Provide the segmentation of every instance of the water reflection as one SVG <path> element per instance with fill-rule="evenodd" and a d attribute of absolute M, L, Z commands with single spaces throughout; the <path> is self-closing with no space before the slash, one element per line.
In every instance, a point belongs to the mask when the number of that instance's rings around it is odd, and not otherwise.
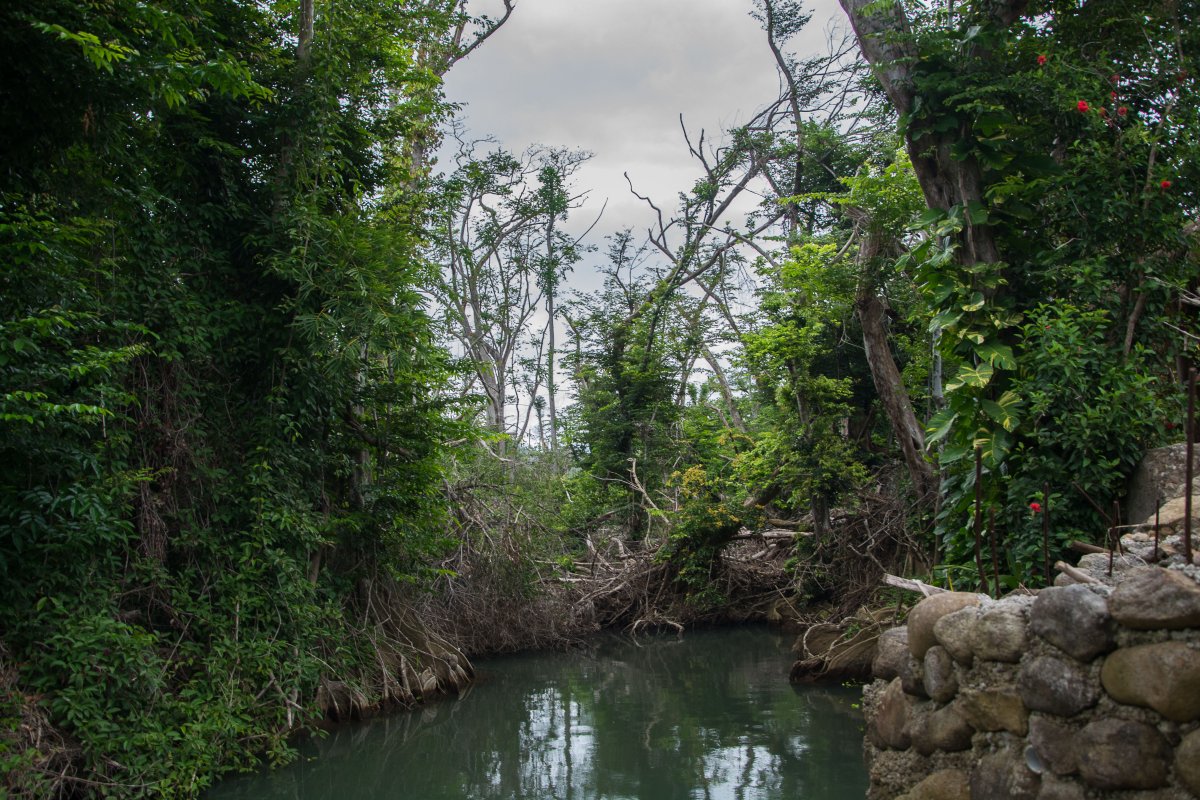
<path fill-rule="evenodd" d="M 670 800 L 688 798 L 743 800 L 797 799 L 834 800 L 864 797 L 866 787 L 856 689 L 791 687 L 786 682 L 789 642 L 758 628 L 691 632 L 683 639 L 602 640 L 587 652 L 517 656 L 476 664 L 484 679 L 460 699 L 342 729 L 323 740 L 304 745 L 302 761 L 275 773 L 237 778 L 208 794 L 212 800 L 284 799 L 307 800 L 441 800 L 520 798 Z"/>

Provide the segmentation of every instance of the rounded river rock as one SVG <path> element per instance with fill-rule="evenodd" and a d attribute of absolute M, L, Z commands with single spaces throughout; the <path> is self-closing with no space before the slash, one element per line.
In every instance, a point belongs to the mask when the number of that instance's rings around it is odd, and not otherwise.
<path fill-rule="evenodd" d="M 1116 621 L 1126 627 L 1136 629 L 1180 629 L 1200 626 L 1200 584 L 1181 571 L 1164 569 L 1159 567 L 1144 567 L 1128 571 L 1128 576 L 1114 590 L 1108 601 L 1109 610 Z"/>
<path fill-rule="evenodd" d="M 898 678 L 893 680 L 883 692 L 875 711 L 875 715 L 868 727 L 868 735 L 874 745 L 882 749 L 904 750 L 910 746 L 911 740 L 908 729 L 911 712 L 911 701 L 904 691 Z"/>
<path fill-rule="evenodd" d="M 954 662 L 947 650 L 939 645 L 935 645 L 926 652 L 923 667 L 923 687 L 927 695 L 932 699 L 940 703 L 946 703 L 953 699 L 958 690 L 958 683 L 954 668 Z"/>
<path fill-rule="evenodd" d="M 973 653 L 971 649 L 971 639 L 978 612 L 978 606 L 969 606 L 943 616 L 932 626 L 937 643 L 944 647 L 957 662 L 969 666 L 973 660 Z"/>
<path fill-rule="evenodd" d="M 1024 759 L 1009 751 L 1005 750 L 982 757 L 970 775 L 970 795 L 973 800 L 1036 800 L 1040 783 L 1039 777 L 1026 766 Z"/>
<path fill-rule="evenodd" d="M 910 726 L 912 745 L 921 755 L 928 756 L 938 751 L 947 752 L 956 752 L 970 749 L 972 742 L 973 730 L 962 714 L 957 703 L 932 711 L 914 712 Z"/>
<path fill-rule="evenodd" d="M 917 603 L 909 613 L 907 620 L 910 651 L 915 658 L 923 659 L 927 650 L 936 643 L 933 628 L 937 620 L 950 613 L 966 607 L 978 605 L 981 597 L 975 593 L 955 592 L 946 592 L 929 596 Z"/>
<path fill-rule="evenodd" d="M 906 793 L 900 796 L 897 800 L 970 800 L 970 789 L 967 774 L 961 770 L 953 769 L 945 769 L 931 774 L 922 780 Z"/>
<path fill-rule="evenodd" d="M 1066 725 L 1044 716 L 1035 716 L 1030 719 L 1029 734 L 1030 743 L 1042 764 L 1051 772 L 1058 775 L 1068 775 L 1077 771 L 1077 757 L 1073 744 L 1077 732 Z"/>
<path fill-rule="evenodd" d="M 878 638 L 876 655 L 872 663 L 872 670 L 874 677 L 885 680 L 890 680 L 898 676 L 903 663 L 910 655 L 908 645 L 908 632 L 907 627 L 901 626 L 886 630 Z"/>
<path fill-rule="evenodd" d="M 1177 748 L 1175 756 L 1175 769 L 1177 777 L 1195 796 L 1200 797 L 1200 728 L 1186 735 Z"/>
<path fill-rule="evenodd" d="M 1027 646 L 1026 624 L 1021 608 L 1012 603 L 997 603 L 981 611 L 973 627 L 971 638 L 971 647 L 976 657 L 982 660 L 1014 663 L 1019 661 Z"/>
<path fill-rule="evenodd" d="M 1140 722 L 1117 719 L 1102 719 L 1091 722 L 1082 729 L 1075 743 L 1080 775 L 1089 786 L 1099 789 L 1155 789 L 1165 785 L 1172 753 L 1168 744 L 1155 727 Z"/>
<path fill-rule="evenodd" d="M 1023 663 L 1017 676 L 1021 699 L 1029 709 L 1066 717 L 1072 716 L 1096 704 L 1100 695 L 1099 688 L 1086 670 L 1076 662 L 1051 656 L 1040 656 Z"/>
<path fill-rule="evenodd" d="M 1187 722 L 1200 718 L 1200 652 L 1181 642 L 1169 641 L 1119 649 L 1107 657 L 1101 670 L 1101 681 L 1106 692 L 1114 699 L 1121 703 L 1152 708 L 1168 719 L 1177 722 Z"/>
<path fill-rule="evenodd" d="M 1047 587 L 1039 592 L 1030 612 L 1030 626 L 1035 634 L 1074 658 L 1086 662 L 1112 648 L 1112 620 L 1105 599 L 1082 584 L 1064 587 Z"/>
<path fill-rule="evenodd" d="M 963 715 L 971 726 L 978 731 L 1006 731 L 1022 736 L 1027 734 L 1029 714 L 1016 689 L 1009 686 L 977 690 L 961 690 L 957 703 L 961 706 Z"/>

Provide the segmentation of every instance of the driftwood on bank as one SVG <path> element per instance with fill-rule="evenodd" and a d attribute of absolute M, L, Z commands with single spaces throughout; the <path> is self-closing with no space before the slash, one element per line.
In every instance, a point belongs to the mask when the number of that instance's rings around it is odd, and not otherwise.
<path fill-rule="evenodd" d="M 943 593 L 949 591 L 943 588 L 927 584 L 919 580 L 900 577 L 895 575 L 885 573 L 882 579 L 883 584 L 890 586 L 919 593 L 927 597 L 933 594 Z"/>
<path fill-rule="evenodd" d="M 942 593 L 949 590 L 927 584 L 919 580 L 900 577 L 892 574 L 883 574 L 882 583 L 892 587 L 919 593 L 927 597 L 933 594 Z M 1059 560 L 1055 565 L 1055 569 L 1079 583 L 1097 583 L 1097 579 L 1083 571 Z M 1110 553 L 1107 549 L 1090 545 L 1080 542 L 1071 542 L 1072 549 L 1082 550 L 1089 553 Z"/>
<path fill-rule="evenodd" d="M 734 535 L 731 539 L 732 541 L 745 540 L 791 540 L 797 537 L 804 537 L 813 536 L 812 532 L 772 529 L 756 532 L 744 531 Z"/>
<path fill-rule="evenodd" d="M 1060 561 L 1054 565 L 1056 570 L 1080 583 L 1098 583 L 1097 579 L 1085 572 L 1064 562 Z"/>

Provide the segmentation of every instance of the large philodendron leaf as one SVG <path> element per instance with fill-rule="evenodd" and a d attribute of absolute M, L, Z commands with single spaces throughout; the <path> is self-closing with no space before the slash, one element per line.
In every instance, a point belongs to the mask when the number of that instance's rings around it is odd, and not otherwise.
<path fill-rule="evenodd" d="M 946 386 L 946 391 L 953 392 L 965 387 L 976 388 L 984 388 L 989 384 L 994 374 L 994 369 L 991 364 L 983 363 L 976 366 L 964 365 L 950 382 Z"/>

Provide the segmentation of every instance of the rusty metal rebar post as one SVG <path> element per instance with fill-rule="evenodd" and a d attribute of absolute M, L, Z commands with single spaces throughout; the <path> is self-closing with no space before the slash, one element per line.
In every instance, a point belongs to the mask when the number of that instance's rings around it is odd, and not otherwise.
<path fill-rule="evenodd" d="M 1119 529 L 1120 521 L 1118 504 L 1114 500 L 1106 544 L 1109 549 L 1109 558 L 1107 575 L 1111 578 L 1113 573 L 1114 559 L 1117 550 L 1119 546 Z"/>
<path fill-rule="evenodd" d="M 1001 593 L 1001 585 L 999 569 L 997 539 L 995 521 L 996 511 L 994 507 L 989 509 L 989 513 L 988 530 L 990 542 L 993 573 L 993 584 L 997 598 Z"/>
<path fill-rule="evenodd" d="M 1160 558 L 1160 508 L 1162 503 L 1162 499 L 1160 495 L 1156 504 L 1154 530 L 1154 542 L 1153 559 L 1156 563 Z"/>
<path fill-rule="evenodd" d="M 1195 367 L 1190 367 L 1188 373 L 1188 393 L 1187 416 L 1185 427 L 1187 443 L 1186 448 L 1185 508 L 1183 532 L 1184 548 L 1184 555 L 1186 563 L 1191 564 L 1193 559 L 1191 538 L 1192 530 L 1192 501 L 1194 478 L 1194 446 L 1196 430 L 1195 409 L 1197 375 Z"/>
<path fill-rule="evenodd" d="M 1043 576 L 1047 587 L 1052 581 L 1050 569 L 1049 544 L 1049 483 L 1045 482 L 1043 486 L 1042 521 Z"/>
<path fill-rule="evenodd" d="M 981 591 L 985 594 L 991 594 L 983 563 L 981 543 L 982 530 L 982 451 L 978 446 L 975 450 L 975 486 L 974 529 L 974 550 Z"/>
<path fill-rule="evenodd" d="M 1118 527 L 1114 530 L 1115 542 L 1115 549 L 1118 554 L 1124 555 L 1125 552 L 1121 540 L 1121 509 L 1118 501 L 1113 500 L 1113 514 L 1114 524 Z"/>

